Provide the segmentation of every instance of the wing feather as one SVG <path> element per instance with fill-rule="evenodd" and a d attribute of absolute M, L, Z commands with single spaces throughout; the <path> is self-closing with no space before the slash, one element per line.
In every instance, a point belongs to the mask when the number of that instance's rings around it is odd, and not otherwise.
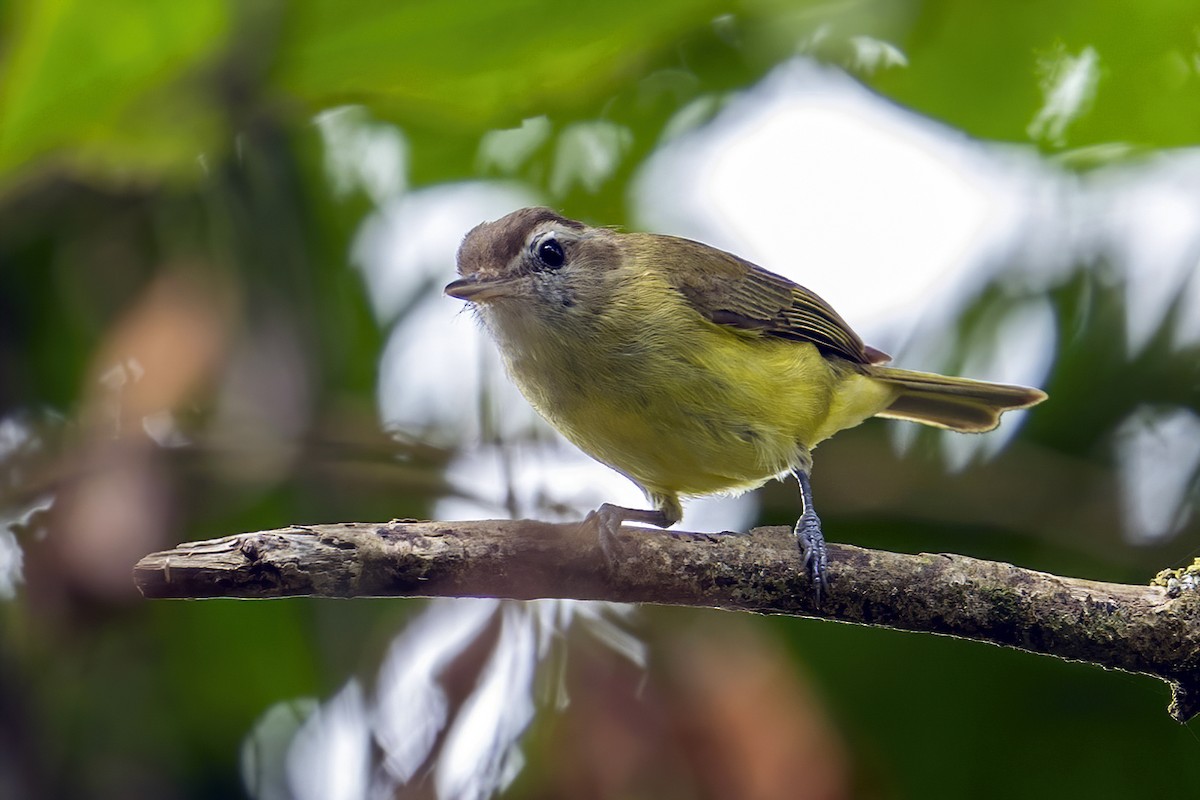
<path fill-rule="evenodd" d="M 662 260 L 678 265 L 680 252 L 686 254 L 686 268 L 667 267 L 675 287 L 697 311 L 715 323 L 780 338 L 813 343 L 823 352 L 860 364 L 885 363 L 890 357 L 875 348 L 868 347 L 832 307 L 813 292 L 785 278 L 729 253 L 689 240 L 670 237 L 653 237 L 670 240 L 671 258 Z"/>

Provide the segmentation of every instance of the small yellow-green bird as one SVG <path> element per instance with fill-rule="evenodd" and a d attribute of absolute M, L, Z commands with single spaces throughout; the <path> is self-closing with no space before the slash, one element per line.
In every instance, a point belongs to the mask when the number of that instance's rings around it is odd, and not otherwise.
<path fill-rule="evenodd" d="M 872 416 L 913 421 L 962 432 L 983 432 L 997 427 L 1002 411 L 1029 407 L 1047 398 L 1040 390 L 887 367 L 888 355 L 866 345 L 829 305 L 809 290 L 731 254 L 691 240 L 647 233 L 622 233 L 568 219 L 547 208 L 526 208 L 470 230 L 457 253 L 458 279 L 444 288 L 447 294 L 470 302 L 497 344 L 509 375 L 535 409 L 576 446 L 641 486 L 654 508 L 650 511 L 604 504 L 597 512 L 602 543 L 628 519 L 667 528 L 682 519 L 680 497 L 745 491 L 791 472 L 798 480 L 803 509 L 794 530 L 818 603 L 827 581 L 825 543 L 810 488 L 811 452 L 819 442 Z"/>

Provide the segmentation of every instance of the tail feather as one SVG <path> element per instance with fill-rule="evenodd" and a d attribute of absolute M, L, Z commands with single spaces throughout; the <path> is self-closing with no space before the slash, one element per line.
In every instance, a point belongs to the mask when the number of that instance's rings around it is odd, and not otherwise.
<path fill-rule="evenodd" d="M 1046 399 L 1047 395 L 1038 389 L 1013 385 L 1008 385 L 881 366 L 871 366 L 869 375 L 899 389 L 900 393 L 896 400 L 877 416 L 912 421 L 962 432 L 984 432 L 996 427 L 1003 411 L 1030 407 Z"/>

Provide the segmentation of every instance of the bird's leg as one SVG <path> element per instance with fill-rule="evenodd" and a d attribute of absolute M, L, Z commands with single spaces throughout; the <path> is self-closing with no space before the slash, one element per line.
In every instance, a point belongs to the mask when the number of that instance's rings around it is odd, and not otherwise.
<path fill-rule="evenodd" d="M 826 546 L 820 520 L 814 510 L 808 469 L 798 468 L 792 471 L 798 482 L 802 505 L 802 513 L 795 526 L 795 534 L 798 539 L 803 559 L 803 567 L 813 583 L 813 588 L 816 606 L 820 606 L 822 594 L 828 587 Z"/>
<path fill-rule="evenodd" d="M 596 524 L 601 549 L 607 559 L 611 562 L 615 559 L 617 538 L 623 522 L 630 521 L 648 524 L 663 528 L 667 528 L 679 522 L 682 517 L 682 509 L 677 496 L 652 495 L 651 499 L 655 506 L 653 510 L 633 509 L 606 503 L 594 511 L 589 513 L 583 524 Z"/>

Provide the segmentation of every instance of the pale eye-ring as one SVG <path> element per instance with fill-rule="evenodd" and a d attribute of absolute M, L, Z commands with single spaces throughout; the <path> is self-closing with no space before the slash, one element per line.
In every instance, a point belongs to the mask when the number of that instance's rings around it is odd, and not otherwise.
<path fill-rule="evenodd" d="M 546 235 L 535 244 L 534 251 L 536 257 L 541 264 L 550 269 L 559 269 L 565 262 L 565 253 L 561 244 L 553 235 Z"/>

